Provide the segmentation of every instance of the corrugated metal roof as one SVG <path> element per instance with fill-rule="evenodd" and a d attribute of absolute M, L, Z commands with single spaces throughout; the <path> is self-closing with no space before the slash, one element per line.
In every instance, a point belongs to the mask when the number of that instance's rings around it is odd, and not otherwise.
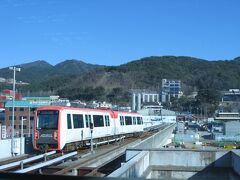
<path fill-rule="evenodd" d="M 27 101 L 19 100 L 15 100 L 15 104 L 14 102 L 15 107 L 29 107 L 29 102 Z M 6 101 L 5 107 L 12 107 L 12 100 L 8 101 Z"/>
<path fill-rule="evenodd" d="M 51 100 L 51 98 L 49 97 L 24 97 L 25 100 Z"/>
<path fill-rule="evenodd" d="M 50 102 L 30 102 L 26 100 L 15 100 L 15 102 L 14 106 L 17 107 L 36 107 L 50 105 Z M 5 107 L 12 107 L 12 100 L 8 101 L 6 101 Z"/>

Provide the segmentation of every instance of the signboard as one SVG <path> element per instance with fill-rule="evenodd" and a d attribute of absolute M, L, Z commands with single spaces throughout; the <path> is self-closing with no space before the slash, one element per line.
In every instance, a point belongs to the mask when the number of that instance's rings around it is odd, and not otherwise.
<path fill-rule="evenodd" d="M 6 125 L 2 125 L 4 126 L 1 126 L 1 137 L 2 139 L 6 139 L 7 134 Z"/>

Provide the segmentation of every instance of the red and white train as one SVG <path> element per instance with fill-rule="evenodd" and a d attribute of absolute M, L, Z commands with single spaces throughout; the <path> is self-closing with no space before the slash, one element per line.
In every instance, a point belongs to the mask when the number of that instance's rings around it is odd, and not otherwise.
<path fill-rule="evenodd" d="M 92 129 L 92 135 L 93 139 L 102 139 L 108 137 L 115 137 L 126 134 L 132 134 L 139 133 L 143 132 L 143 122 L 142 117 L 139 113 L 134 113 L 114 111 L 109 109 L 96 109 L 78 108 L 59 106 L 45 106 L 37 109 L 35 121 L 34 126 L 34 149 L 39 150 L 71 150 L 77 146 L 83 145 L 90 141 L 91 137 L 91 132 L 90 125 Z"/>

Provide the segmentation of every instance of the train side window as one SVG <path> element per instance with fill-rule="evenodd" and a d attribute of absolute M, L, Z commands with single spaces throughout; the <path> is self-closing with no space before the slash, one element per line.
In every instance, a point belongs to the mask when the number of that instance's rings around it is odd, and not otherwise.
<path fill-rule="evenodd" d="M 95 127 L 104 127 L 104 124 L 103 115 L 93 115 L 94 128 Z"/>
<path fill-rule="evenodd" d="M 136 125 L 137 124 L 136 121 L 136 117 L 133 117 L 133 124 Z"/>
<path fill-rule="evenodd" d="M 85 123 L 87 129 L 89 126 L 88 115 L 85 115 Z"/>
<path fill-rule="evenodd" d="M 67 125 L 68 129 L 72 129 L 71 116 L 71 114 L 67 114 Z"/>
<path fill-rule="evenodd" d="M 109 117 L 107 114 L 105 117 L 105 124 L 106 126 L 110 126 L 110 122 Z"/>
<path fill-rule="evenodd" d="M 141 120 L 140 117 L 137 117 L 137 123 L 138 125 L 141 124 Z"/>
<path fill-rule="evenodd" d="M 85 115 L 85 120 L 87 129 L 89 126 L 90 128 L 91 116 L 91 115 Z"/>
<path fill-rule="evenodd" d="M 128 125 L 132 125 L 132 117 L 130 116 L 125 116 L 125 124 Z"/>
<path fill-rule="evenodd" d="M 120 125 L 124 126 L 122 125 L 124 125 L 124 120 L 123 116 L 120 116 Z"/>
<path fill-rule="evenodd" d="M 73 114 L 73 122 L 74 128 L 84 128 L 84 126 L 83 115 L 81 114 Z"/>

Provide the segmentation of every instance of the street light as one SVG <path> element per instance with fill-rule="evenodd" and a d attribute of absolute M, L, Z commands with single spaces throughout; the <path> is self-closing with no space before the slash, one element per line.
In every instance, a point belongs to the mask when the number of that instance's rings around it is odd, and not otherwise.
<path fill-rule="evenodd" d="M 11 147 L 11 153 L 13 157 L 14 155 L 13 147 L 14 145 L 14 112 L 15 106 L 14 108 L 15 103 L 14 105 L 15 101 L 15 77 L 16 71 L 20 72 L 21 70 L 21 68 L 18 68 L 14 66 L 12 67 L 8 67 L 10 68 L 8 69 L 13 71 L 13 90 L 12 105 L 12 132 Z"/>

